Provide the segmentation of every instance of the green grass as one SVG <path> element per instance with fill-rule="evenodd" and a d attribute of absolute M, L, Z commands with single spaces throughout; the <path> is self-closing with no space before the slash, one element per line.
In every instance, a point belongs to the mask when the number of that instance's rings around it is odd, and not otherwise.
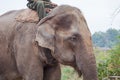
<path fill-rule="evenodd" d="M 97 63 L 102 62 L 107 60 L 105 59 L 108 59 L 110 55 L 110 54 L 107 50 L 105 51 L 106 50 L 101 50 L 97 48 L 93 50 L 95 51 L 94 52 L 96 59 L 96 60 Z"/>
<path fill-rule="evenodd" d="M 60 80 L 83 80 L 80 78 L 79 77 L 77 73 L 72 67 L 66 66 L 62 66 L 62 79 Z"/>

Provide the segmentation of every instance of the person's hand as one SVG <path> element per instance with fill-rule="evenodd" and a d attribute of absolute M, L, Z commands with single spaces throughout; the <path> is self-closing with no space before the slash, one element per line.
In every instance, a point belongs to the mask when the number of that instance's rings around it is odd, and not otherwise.
<path fill-rule="evenodd" d="M 45 8 L 45 12 L 48 13 L 53 9 L 48 8 Z"/>

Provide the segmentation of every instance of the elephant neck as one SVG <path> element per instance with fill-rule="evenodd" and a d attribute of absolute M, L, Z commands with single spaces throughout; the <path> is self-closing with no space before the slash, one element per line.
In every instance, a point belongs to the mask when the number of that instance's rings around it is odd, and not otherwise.
<path fill-rule="evenodd" d="M 51 50 L 46 48 L 43 48 L 43 51 L 45 55 L 46 59 L 46 61 L 44 61 L 45 66 L 54 66 L 58 64 L 58 62 L 51 54 Z"/>

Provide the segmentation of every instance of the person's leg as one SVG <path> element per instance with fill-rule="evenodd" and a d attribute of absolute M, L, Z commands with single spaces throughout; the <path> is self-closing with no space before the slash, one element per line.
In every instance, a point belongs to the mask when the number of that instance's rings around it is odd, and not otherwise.
<path fill-rule="evenodd" d="M 41 19 L 45 17 L 46 16 L 45 5 L 43 1 L 39 1 L 35 2 L 29 2 L 27 5 L 28 8 L 34 10 L 38 13 L 39 19 Z"/>
<path fill-rule="evenodd" d="M 37 1 L 36 11 L 37 11 L 39 18 L 40 19 L 44 18 L 46 15 L 44 4 L 44 2 L 42 1 Z"/>

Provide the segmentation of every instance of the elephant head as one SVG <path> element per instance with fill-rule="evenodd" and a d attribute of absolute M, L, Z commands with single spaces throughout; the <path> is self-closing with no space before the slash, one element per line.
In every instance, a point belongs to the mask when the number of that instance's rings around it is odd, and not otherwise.
<path fill-rule="evenodd" d="M 62 64 L 67 65 L 69 65 L 75 68 L 79 74 L 80 75 L 82 74 L 84 80 L 98 80 L 97 77 L 96 65 L 95 58 L 93 52 L 91 37 L 91 34 L 87 26 L 86 20 L 85 19 L 83 15 L 80 10 L 74 7 L 72 7 L 67 5 L 63 5 L 56 8 L 49 13 L 48 16 L 42 19 L 37 26 L 38 26 L 37 32 L 36 35 L 36 41 L 37 41 L 39 46 L 46 48 L 50 50 L 51 50 L 51 54 L 56 60 Z"/>

